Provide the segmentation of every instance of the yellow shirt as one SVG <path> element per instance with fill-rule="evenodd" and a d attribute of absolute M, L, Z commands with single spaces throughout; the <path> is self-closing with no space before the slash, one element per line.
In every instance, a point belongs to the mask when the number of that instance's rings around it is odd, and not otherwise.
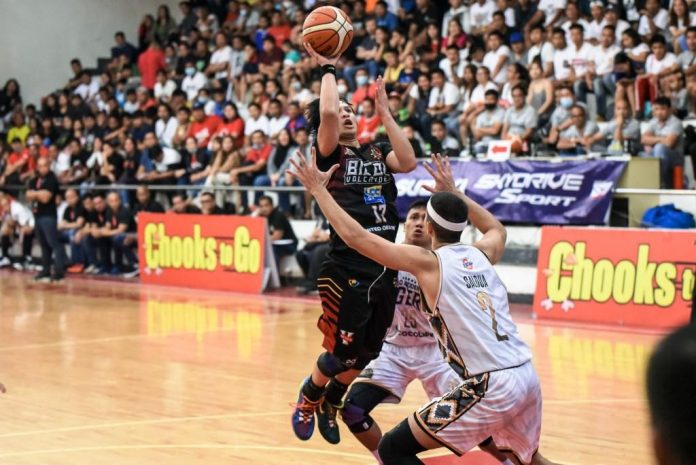
<path fill-rule="evenodd" d="M 10 143 L 16 138 L 18 138 L 25 144 L 31 129 L 26 124 L 20 127 L 13 127 L 8 131 L 7 138 L 7 142 Z"/>
<path fill-rule="evenodd" d="M 400 65 L 395 68 L 388 67 L 385 69 L 384 78 L 385 82 L 389 83 L 393 83 L 398 81 L 400 74 L 404 67 L 404 65 Z"/>

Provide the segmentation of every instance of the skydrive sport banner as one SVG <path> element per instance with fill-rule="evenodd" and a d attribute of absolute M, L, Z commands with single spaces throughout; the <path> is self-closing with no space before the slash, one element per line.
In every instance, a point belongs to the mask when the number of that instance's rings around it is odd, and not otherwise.
<path fill-rule="evenodd" d="M 612 192 L 626 165 L 626 161 L 596 160 L 533 161 L 529 160 L 510 160 L 502 162 L 453 160 L 451 164 L 457 187 L 503 222 L 516 223 L 593 225 L 606 224 L 612 199 Z M 432 184 L 432 179 L 420 163 L 414 172 L 395 175 L 399 195 L 397 202 L 400 218 L 405 218 L 408 207 L 415 200 L 428 198 L 430 194 L 422 186 Z"/>

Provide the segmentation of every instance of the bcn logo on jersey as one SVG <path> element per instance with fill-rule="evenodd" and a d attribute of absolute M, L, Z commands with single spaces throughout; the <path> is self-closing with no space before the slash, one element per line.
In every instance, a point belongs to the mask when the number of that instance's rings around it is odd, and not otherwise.
<path fill-rule="evenodd" d="M 526 173 L 507 173 L 503 174 L 485 174 L 478 179 L 473 188 L 488 190 L 499 190 L 500 194 L 494 203 L 511 204 L 529 204 L 534 205 L 569 206 L 578 199 L 575 195 L 563 195 L 564 194 L 575 193 L 581 190 L 585 176 L 581 174 Z M 528 189 L 551 191 L 559 191 L 559 194 L 525 193 Z"/>
<path fill-rule="evenodd" d="M 385 184 L 389 183 L 392 176 L 388 174 L 384 161 L 367 161 L 355 158 L 346 159 L 344 178 L 344 184 L 374 185 Z"/>

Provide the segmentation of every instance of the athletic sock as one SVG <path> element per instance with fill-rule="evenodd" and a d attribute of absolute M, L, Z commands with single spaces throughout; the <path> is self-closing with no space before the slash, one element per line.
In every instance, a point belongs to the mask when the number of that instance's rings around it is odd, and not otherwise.
<path fill-rule="evenodd" d="M 333 377 L 326 388 L 325 398 L 331 405 L 338 406 L 342 405 L 342 400 L 348 388 L 348 385 L 342 383 L 334 378 Z"/>
<path fill-rule="evenodd" d="M 377 450 L 373 450 L 375 451 L 371 451 L 371 452 L 376 459 L 377 459 L 378 465 L 383 465 L 381 459 Z M 505 465 L 507 465 L 506 463 Z"/>
<path fill-rule="evenodd" d="M 23 256 L 26 258 L 31 256 L 34 235 L 32 234 L 25 234 L 23 238 L 23 242 L 22 246 L 23 252 Z"/>
<path fill-rule="evenodd" d="M 11 245 L 11 241 L 9 236 L 4 235 L 0 237 L 0 246 L 2 251 L 2 255 L 5 257 L 9 258 L 9 252 Z"/>
<path fill-rule="evenodd" d="M 502 465 L 514 465 L 514 464 L 510 459 L 506 459 L 503 463 L 502 461 Z"/>
<path fill-rule="evenodd" d="M 311 375 L 307 380 L 302 387 L 302 393 L 306 399 L 312 402 L 319 402 L 325 391 L 324 387 L 317 386 L 312 380 Z"/>

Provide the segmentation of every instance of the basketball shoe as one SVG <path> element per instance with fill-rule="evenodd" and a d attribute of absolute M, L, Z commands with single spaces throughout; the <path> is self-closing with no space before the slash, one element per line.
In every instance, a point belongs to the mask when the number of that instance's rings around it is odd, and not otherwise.
<path fill-rule="evenodd" d="M 340 434 L 337 421 L 336 420 L 338 412 L 343 406 L 343 401 L 340 406 L 336 406 L 324 399 L 319 407 L 317 414 L 318 420 L 318 425 L 320 433 L 325 440 L 331 444 L 338 444 L 340 441 Z"/>
<path fill-rule="evenodd" d="M 305 441 L 311 438 L 315 425 L 315 413 L 320 403 L 319 401 L 315 402 L 309 400 L 303 393 L 303 385 L 308 382 L 309 378 L 306 378 L 302 384 L 300 390 L 297 403 L 293 405 L 295 409 L 292 415 L 292 425 L 294 433 L 299 439 Z"/>

